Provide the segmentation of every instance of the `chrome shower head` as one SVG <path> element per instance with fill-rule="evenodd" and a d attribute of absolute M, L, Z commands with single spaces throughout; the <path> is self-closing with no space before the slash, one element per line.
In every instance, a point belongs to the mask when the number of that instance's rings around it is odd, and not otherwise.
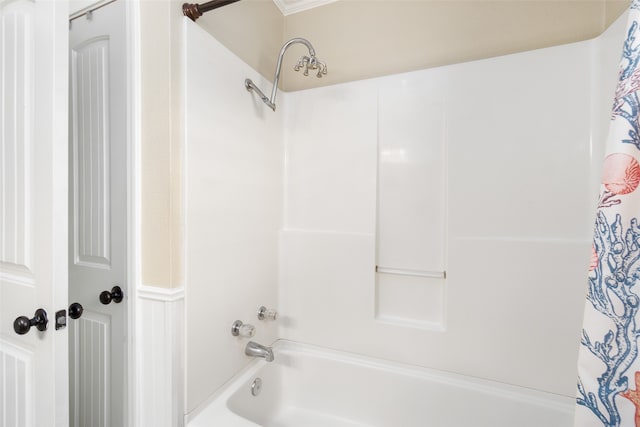
<path fill-rule="evenodd" d="M 309 49 L 309 56 L 303 56 L 294 67 L 295 72 L 304 68 L 303 75 L 308 76 L 310 70 L 317 71 L 316 76 L 319 78 L 327 74 L 327 68 L 325 63 L 316 59 L 315 50 L 309 41 L 303 38 L 294 38 L 285 43 L 281 49 L 278 59 L 276 70 L 274 78 L 274 83 L 271 94 L 271 98 L 267 98 L 261 90 L 255 85 L 251 79 L 245 79 L 245 88 L 249 91 L 256 91 L 264 103 L 268 105 L 271 109 L 275 111 L 275 101 L 283 56 L 288 47 L 296 43 L 304 44 Z"/>
<path fill-rule="evenodd" d="M 309 76 L 309 70 L 317 70 L 316 76 L 319 78 L 327 74 L 327 68 L 325 63 L 319 60 L 315 56 L 303 56 L 294 67 L 294 71 L 298 71 L 304 68 L 303 76 Z"/>

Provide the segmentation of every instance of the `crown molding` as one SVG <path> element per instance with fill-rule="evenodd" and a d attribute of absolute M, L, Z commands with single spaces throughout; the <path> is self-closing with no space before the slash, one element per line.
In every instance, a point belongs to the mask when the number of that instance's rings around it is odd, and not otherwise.
<path fill-rule="evenodd" d="M 337 1 L 338 0 L 273 0 L 276 5 L 280 10 L 284 16 L 289 15 L 307 10 Z"/>

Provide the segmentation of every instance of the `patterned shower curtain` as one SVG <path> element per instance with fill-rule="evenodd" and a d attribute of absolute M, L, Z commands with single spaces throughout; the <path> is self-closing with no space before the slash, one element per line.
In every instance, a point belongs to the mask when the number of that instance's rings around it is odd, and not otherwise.
<path fill-rule="evenodd" d="M 578 367 L 578 382 L 575 427 L 640 427 L 640 360 L 638 356 L 640 335 L 640 191 L 636 191 L 640 180 L 640 53 L 640 0 L 632 1 L 611 119 L 606 156 L 604 163 L 601 190 L 596 216 L 591 262 L 589 268 L 587 297 Z"/>

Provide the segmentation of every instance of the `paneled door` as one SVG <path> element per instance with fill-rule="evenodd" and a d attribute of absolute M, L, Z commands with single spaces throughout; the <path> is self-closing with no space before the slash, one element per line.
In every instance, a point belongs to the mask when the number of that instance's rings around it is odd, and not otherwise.
<path fill-rule="evenodd" d="M 0 427 L 68 427 L 68 337 L 66 328 L 55 328 L 55 312 L 67 309 L 67 266 L 68 80 L 68 53 L 67 5 L 65 1 L 0 0 Z M 59 317 L 60 325 L 67 319 Z"/>
<path fill-rule="evenodd" d="M 127 197 L 126 66 L 125 1 L 117 0 L 71 21 L 69 37 L 70 53 L 70 148 L 69 299 L 80 303 L 84 308 L 82 316 L 70 324 L 70 425 L 74 427 L 126 427 L 126 400 L 127 350 L 126 346 L 127 304 L 126 262 L 127 256 L 126 203 Z"/>

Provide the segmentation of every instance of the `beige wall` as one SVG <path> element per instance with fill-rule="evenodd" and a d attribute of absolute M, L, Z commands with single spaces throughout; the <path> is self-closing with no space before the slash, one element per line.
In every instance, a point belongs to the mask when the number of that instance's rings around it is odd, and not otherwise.
<path fill-rule="evenodd" d="M 272 79 L 279 49 L 284 42 L 294 37 L 307 37 L 316 49 L 319 58 L 327 63 L 330 73 L 321 79 L 307 78 L 295 73 L 282 73 L 281 87 L 287 91 L 303 89 L 486 58 L 584 40 L 599 36 L 628 6 L 630 0 L 484 0 L 342 0 L 316 8 L 283 17 L 271 0 L 246 0 L 204 15 L 198 22 L 201 26 L 263 75 Z M 305 50 L 300 45 L 290 48 L 285 58 L 285 71 Z"/>
<path fill-rule="evenodd" d="M 327 63 L 330 73 L 323 79 L 307 78 L 295 73 L 284 74 L 283 88 L 289 91 L 475 60 L 584 40 L 598 36 L 623 10 L 628 1 L 542 1 L 538 0 L 508 1 L 429 1 L 395 0 L 370 1 L 360 0 L 344 0 L 289 16 L 285 20 L 284 39 L 300 36 L 307 37 L 312 41 L 319 57 Z"/>
<path fill-rule="evenodd" d="M 180 9 L 181 1 L 165 1 L 143 0 L 140 5 L 141 27 L 141 130 L 141 182 L 141 267 L 142 283 L 147 286 L 176 287 L 181 285 L 181 183 L 181 140 L 180 53 L 182 16 Z"/>
<path fill-rule="evenodd" d="M 305 51 L 299 44 L 286 53 L 281 83 L 284 90 L 290 91 L 501 55 L 587 39 L 597 36 L 627 8 L 629 0 L 558 1 L 528 0 L 508 1 L 484 0 L 342 0 L 320 7 L 284 17 L 271 0 L 244 0 L 207 13 L 197 23 L 252 67 L 271 80 L 279 50 L 284 41 L 296 36 L 306 37 L 314 44 L 319 58 L 327 63 L 330 73 L 321 80 L 290 71 L 290 65 Z M 182 211 L 181 178 L 182 153 L 181 58 L 182 0 L 143 0 L 141 4 L 142 86 L 142 284 L 170 288 L 182 285 Z"/>
<path fill-rule="evenodd" d="M 285 19 L 276 5 L 270 0 L 243 0 L 208 13 L 197 20 L 198 24 L 217 39 L 222 44 L 245 61 L 250 66 L 272 81 L 279 51 L 282 45 L 282 37 Z"/>
<path fill-rule="evenodd" d="M 142 94 L 141 111 L 142 129 L 141 160 L 142 164 L 141 239 L 141 273 L 143 285 L 171 288 L 182 286 L 182 232 L 183 228 L 181 183 L 182 171 L 182 89 L 181 66 L 182 23 L 184 18 L 181 11 L 182 0 L 142 0 L 141 5 L 141 50 Z M 199 23 L 256 69 L 274 69 L 283 26 L 283 17 L 271 0 L 247 0 L 206 14 Z"/>
<path fill-rule="evenodd" d="M 605 3 L 605 20 L 604 18 L 605 27 L 609 27 L 630 5 L 630 0 L 606 0 Z"/>

